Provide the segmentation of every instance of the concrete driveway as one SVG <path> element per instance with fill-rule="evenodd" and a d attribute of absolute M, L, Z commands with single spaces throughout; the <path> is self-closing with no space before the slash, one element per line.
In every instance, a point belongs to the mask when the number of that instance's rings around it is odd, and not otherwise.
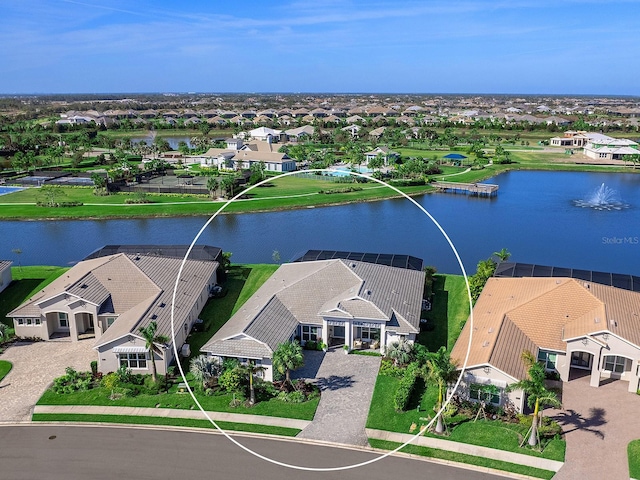
<path fill-rule="evenodd" d="M 381 357 L 354 355 L 345 355 L 342 348 L 326 352 L 305 352 L 306 370 L 296 373 L 315 382 L 321 390 L 321 399 L 312 423 L 299 433 L 298 437 L 360 446 L 369 445 L 365 428 L 372 396 L 380 364 Z"/>
<path fill-rule="evenodd" d="M 77 342 L 65 341 L 35 342 L 17 342 L 12 345 L 1 355 L 0 359 L 10 361 L 14 366 L 9 373 L 0 383 L 0 422 L 30 421 L 33 407 L 40 397 L 55 378 L 64 374 L 66 366 L 70 366 L 78 370 L 89 371 L 91 360 L 97 360 L 97 354 L 92 348 L 95 339 L 88 339 Z"/>
<path fill-rule="evenodd" d="M 640 396 L 627 392 L 628 383 L 623 381 L 602 382 L 599 388 L 589 387 L 589 375 L 563 383 L 563 411 L 544 412 L 559 422 L 565 433 L 567 446 L 565 464 L 554 477 L 554 480 L 594 479 L 629 480 L 627 445 L 632 440 L 640 438 Z"/>

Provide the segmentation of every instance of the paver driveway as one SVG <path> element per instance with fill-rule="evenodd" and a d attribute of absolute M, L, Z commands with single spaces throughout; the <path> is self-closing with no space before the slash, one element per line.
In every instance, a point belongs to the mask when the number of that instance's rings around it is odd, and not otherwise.
<path fill-rule="evenodd" d="M 629 480 L 627 448 L 629 442 L 640 437 L 640 396 L 627 392 L 628 383 L 623 381 L 604 382 L 599 388 L 589 387 L 589 376 L 563 383 L 563 411 L 545 412 L 561 424 L 565 433 L 567 445 L 565 464 L 555 476 L 554 480 L 594 479 L 621 480 Z"/>
<path fill-rule="evenodd" d="M 345 355 L 342 349 L 331 350 L 325 354 L 321 352 L 306 352 L 305 359 L 307 366 L 306 371 L 298 372 L 298 377 L 303 376 L 312 380 L 319 386 L 322 392 L 319 405 L 312 423 L 301 432 L 298 437 L 354 445 L 368 445 L 365 427 L 374 388 L 380 364 L 380 357 L 356 355 Z M 315 379 L 310 375 L 304 374 L 316 371 Z M 318 369 L 317 364 L 321 358 L 321 363 Z"/>
<path fill-rule="evenodd" d="M 0 421 L 4 422 L 15 421 L 29 421 L 34 405 L 53 380 L 64 373 L 66 367 L 70 366 L 78 370 L 86 371 L 90 369 L 90 362 L 97 359 L 96 351 L 92 349 L 95 339 L 88 339 L 77 342 L 65 341 L 35 342 L 18 342 L 12 345 L 1 355 L 0 359 L 9 361 L 13 364 L 13 368 L 0 384 Z"/>

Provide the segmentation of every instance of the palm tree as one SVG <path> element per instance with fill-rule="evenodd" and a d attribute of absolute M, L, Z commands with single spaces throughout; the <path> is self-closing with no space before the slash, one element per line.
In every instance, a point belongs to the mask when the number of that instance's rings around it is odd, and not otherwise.
<path fill-rule="evenodd" d="M 0 340 L 4 339 L 6 335 L 7 325 L 3 323 L 0 322 Z"/>
<path fill-rule="evenodd" d="M 519 381 L 508 386 L 506 391 L 521 390 L 527 395 L 527 402 L 530 408 L 534 408 L 530 437 L 529 435 L 528 444 L 533 447 L 538 444 L 538 424 L 540 411 L 540 407 L 549 406 L 560 407 L 561 404 L 555 393 L 547 389 L 544 384 L 545 378 L 545 371 L 543 366 L 538 362 L 531 352 L 524 350 L 521 355 L 522 360 L 528 368 L 528 378 Z"/>
<path fill-rule="evenodd" d="M 493 253 L 493 256 L 497 257 L 501 263 L 502 262 L 506 261 L 510 258 L 511 254 L 506 248 L 502 248 L 500 251 L 496 252 Z"/>
<path fill-rule="evenodd" d="M 190 371 L 193 375 L 195 379 L 202 383 L 204 388 L 211 384 L 212 380 L 218 376 L 222 370 L 222 366 L 216 357 L 209 357 L 205 355 L 199 355 L 191 360 L 190 365 Z"/>
<path fill-rule="evenodd" d="M 169 337 L 165 335 L 156 335 L 157 327 L 157 323 L 153 321 L 145 327 L 140 327 L 139 331 L 146 343 L 145 347 L 150 353 L 152 368 L 152 378 L 154 383 L 157 382 L 157 373 L 155 361 L 155 353 L 162 354 L 163 350 L 158 344 L 165 344 L 169 342 Z"/>
<path fill-rule="evenodd" d="M 248 375 L 249 381 L 249 393 L 250 391 L 249 404 L 254 405 L 256 401 L 255 396 L 255 391 L 253 379 L 254 375 L 265 370 L 265 368 L 257 365 L 250 360 L 247 364 L 238 367 L 242 373 Z"/>
<path fill-rule="evenodd" d="M 215 177 L 212 176 L 208 178 L 207 183 L 207 188 L 209 191 L 211 197 L 213 198 L 215 197 L 215 193 L 217 190 L 219 186 L 219 182 L 218 181 Z"/>
<path fill-rule="evenodd" d="M 385 355 L 394 361 L 394 365 L 398 366 L 408 364 L 411 360 L 413 349 L 413 344 L 407 341 L 402 337 L 399 341 L 395 341 L 388 345 L 385 349 Z"/>
<path fill-rule="evenodd" d="M 298 341 L 280 343 L 273 354 L 273 366 L 279 374 L 285 374 L 285 378 L 287 383 L 291 384 L 290 373 L 291 370 L 296 370 L 304 365 L 304 358 L 301 346 Z"/>
<path fill-rule="evenodd" d="M 426 382 L 430 381 L 436 383 L 438 387 L 438 400 L 435 408 L 438 412 L 437 417 L 436 433 L 443 433 L 444 427 L 441 414 L 439 412 L 441 410 L 444 399 L 446 386 L 455 379 L 457 372 L 457 366 L 452 361 L 449 354 L 444 346 L 436 352 L 432 354 L 423 367 L 423 371 L 422 375 Z"/>

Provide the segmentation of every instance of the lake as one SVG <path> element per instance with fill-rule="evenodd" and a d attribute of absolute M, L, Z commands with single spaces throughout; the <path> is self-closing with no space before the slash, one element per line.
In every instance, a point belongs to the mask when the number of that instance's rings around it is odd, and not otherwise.
<path fill-rule="evenodd" d="M 440 223 L 456 246 L 468 272 L 474 273 L 476 262 L 505 247 L 511 252 L 513 261 L 640 275 L 640 175 L 566 172 L 523 172 L 513 171 L 486 181 L 501 185 L 497 198 L 490 199 L 448 194 L 425 195 L 417 199 Z M 232 261 L 240 263 L 272 263 L 275 250 L 283 261 L 292 260 L 309 249 L 317 249 L 406 254 L 417 256 L 445 273 L 460 273 L 455 257 L 440 232 L 422 212 L 407 200 L 395 199 L 376 202 L 267 213 L 221 215 L 206 229 L 199 242 L 218 246 L 233 253 Z M 190 242 L 207 219 L 202 217 L 121 220 L 0 221 L 0 257 L 18 261 L 12 249 L 22 249 L 19 260 L 23 265 L 40 264 L 71 265 L 105 244 L 182 244 Z M 603 184 L 616 191 L 625 208 L 610 211 L 576 206 L 575 201 L 587 199 Z"/>

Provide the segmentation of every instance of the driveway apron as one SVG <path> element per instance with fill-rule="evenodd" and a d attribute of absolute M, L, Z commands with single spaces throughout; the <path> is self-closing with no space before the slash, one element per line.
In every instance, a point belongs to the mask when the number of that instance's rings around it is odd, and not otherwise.
<path fill-rule="evenodd" d="M 368 444 L 365 428 L 372 396 L 380 364 L 380 357 L 357 355 L 345 355 L 342 349 L 328 351 L 317 369 L 317 359 L 322 357 L 322 352 L 308 352 L 307 362 L 311 371 L 317 370 L 315 377 L 306 377 L 318 385 L 322 393 L 318 408 L 311 424 L 299 433 L 299 437 L 309 439 L 364 446 Z M 302 371 L 298 375 L 306 373 Z"/>

